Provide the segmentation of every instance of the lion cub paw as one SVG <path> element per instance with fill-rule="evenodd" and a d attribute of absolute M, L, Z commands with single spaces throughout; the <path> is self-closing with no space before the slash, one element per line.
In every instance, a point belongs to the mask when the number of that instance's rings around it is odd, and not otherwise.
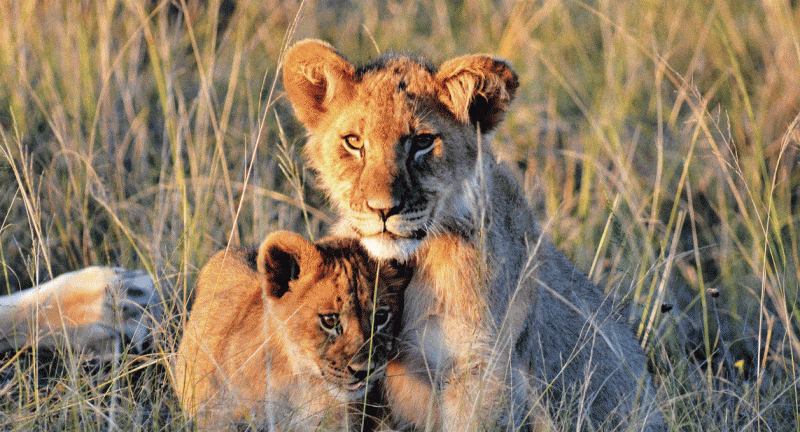
<path fill-rule="evenodd" d="M 118 340 L 129 343 L 131 352 L 142 352 L 147 346 L 163 314 L 161 298 L 150 275 L 142 270 L 129 271 L 120 268 L 98 267 L 94 266 L 63 274 L 46 283 L 0 298 L 0 350 L 21 348 L 30 345 L 46 349 L 55 349 L 67 345 L 77 351 L 87 351 L 102 356 L 111 354 Z"/>
<path fill-rule="evenodd" d="M 114 328 L 117 333 L 123 335 L 126 341 L 129 341 L 133 350 L 140 353 L 146 350 L 148 344 L 152 341 L 154 332 L 161 321 L 163 314 L 162 298 L 154 283 L 152 276 L 143 270 L 127 270 L 119 268 L 114 268 L 114 277 L 106 294 L 106 304 L 111 317 L 116 313 L 121 319 Z"/>

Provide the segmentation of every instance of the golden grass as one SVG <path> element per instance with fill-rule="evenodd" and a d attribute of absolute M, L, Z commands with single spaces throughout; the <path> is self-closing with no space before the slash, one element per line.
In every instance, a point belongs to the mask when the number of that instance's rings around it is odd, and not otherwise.
<path fill-rule="evenodd" d="M 298 156 L 303 136 L 274 78 L 286 43 L 306 36 L 326 39 L 355 61 L 389 49 L 422 53 L 437 62 L 459 54 L 484 51 L 510 60 L 522 80 L 513 112 L 495 136 L 496 153 L 516 169 L 551 238 L 597 282 L 631 304 L 631 320 L 652 357 L 662 408 L 674 428 L 690 431 L 800 430 L 798 295 L 800 282 L 800 7 L 795 1 L 709 1 L 589 2 L 562 0 L 483 2 L 478 0 L 393 2 L 265 1 L 0 1 L 0 185 L 0 278 L 10 292 L 84 265 L 103 264 L 148 269 L 174 294 L 170 306 L 175 316 L 162 337 L 168 345 L 185 314 L 186 299 L 201 264 L 228 242 L 256 243 L 274 229 L 291 229 L 313 237 L 324 233 L 332 215 Z M 89 367 L 68 359 L 47 364 L 25 352 L 0 362 L 0 430 L 170 430 L 184 427 L 164 370 L 166 350 L 143 359 L 123 357 L 112 367 Z M 661 314 L 662 302 L 676 307 Z"/>

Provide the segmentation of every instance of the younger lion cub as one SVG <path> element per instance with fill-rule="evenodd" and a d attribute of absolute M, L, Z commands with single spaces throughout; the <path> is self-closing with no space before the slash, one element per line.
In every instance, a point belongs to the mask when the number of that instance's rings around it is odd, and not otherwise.
<path fill-rule="evenodd" d="M 258 250 L 229 248 L 219 252 L 203 267 L 198 281 L 194 306 L 184 330 L 174 367 L 176 389 L 184 409 L 195 418 L 200 430 L 221 430 L 239 423 L 249 423 L 261 429 L 317 430 L 346 429 L 349 421 L 358 429 L 362 423 L 348 415 L 366 408 L 354 406 L 356 402 L 363 402 L 374 380 L 384 374 L 387 361 L 393 351 L 402 311 L 403 291 L 411 275 L 411 268 L 392 260 L 380 263 L 370 259 L 355 240 L 330 238 L 313 244 L 295 233 L 277 232 L 270 235 Z"/>

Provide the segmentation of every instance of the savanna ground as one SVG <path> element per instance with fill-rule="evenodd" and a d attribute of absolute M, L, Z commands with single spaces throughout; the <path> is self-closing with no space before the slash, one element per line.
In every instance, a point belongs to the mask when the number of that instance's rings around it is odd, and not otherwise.
<path fill-rule="evenodd" d="M 293 117 L 275 75 L 286 44 L 304 37 L 324 38 L 356 62 L 390 49 L 423 53 L 437 63 L 459 54 L 485 52 L 510 60 L 522 81 L 513 111 L 495 136 L 495 152 L 515 169 L 550 238 L 596 282 L 629 305 L 629 318 L 649 354 L 662 410 L 674 431 L 800 431 L 800 301 L 800 4 L 793 0 L 733 1 L 659 0 L 641 2 L 545 0 L 541 1 L 277 1 L 108 0 L 78 2 L 1 0 L 0 17 L 0 293 L 22 289 L 63 272 L 95 264 L 147 269 L 156 276 L 170 312 L 151 355 L 121 355 L 111 362 L 80 362 L 80 352 L 37 353 L 30 350 L 0 356 L 0 430 L 181 430 L 186 428 L 165 369 L 198 269 L 217 250 L 230 243 L 256 243 L 274 229 L 292 229 L 314 238 L 324 234 L 333 216 L 299 156 L 304 132 Z M 569 410 L 553 407 L 568 430 Z"/>

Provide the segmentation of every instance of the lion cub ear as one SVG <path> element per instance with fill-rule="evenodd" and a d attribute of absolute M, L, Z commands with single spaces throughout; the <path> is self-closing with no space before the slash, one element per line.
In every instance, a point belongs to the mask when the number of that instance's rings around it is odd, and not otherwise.
<path fill-rule="evenodd" d="M 519 84 L 517 74 L 507 63 L 502 60 L 482 55 L 466 55 L 449 60 L 442 64 L 435 77 L 443 84 L 444 91 L 439 98 L 455 115 L 457 119 L 464 122 L 469 121 L 483 133 L 493 130 L 503 119 L 504 115 L 513 99 Z"/>
<path fill-rule="evenodd" d="M 280 298 L 289 291 L 289 282 L 294 281 L 307 272 L 320 267 L 322 260 L 321 254 L 315 245 L 296 233 L 284 231 L 279 231 L 269 235 L 260 246 L 257 259 L 258 273 L 264 277 L 263 282 L 266 293 L 275 298 Z"/>
<path fill-rule="evenodd" d="M 353 91 L 354 67 L 334 50 L 329 44 L 318 40 L 306 39 L 295 44 L 286 54 L 282 68 L 284 88 L 299 120 L 311 130 L 316 129 L 324 116 L 337 101 L 349 99 Z"/>

